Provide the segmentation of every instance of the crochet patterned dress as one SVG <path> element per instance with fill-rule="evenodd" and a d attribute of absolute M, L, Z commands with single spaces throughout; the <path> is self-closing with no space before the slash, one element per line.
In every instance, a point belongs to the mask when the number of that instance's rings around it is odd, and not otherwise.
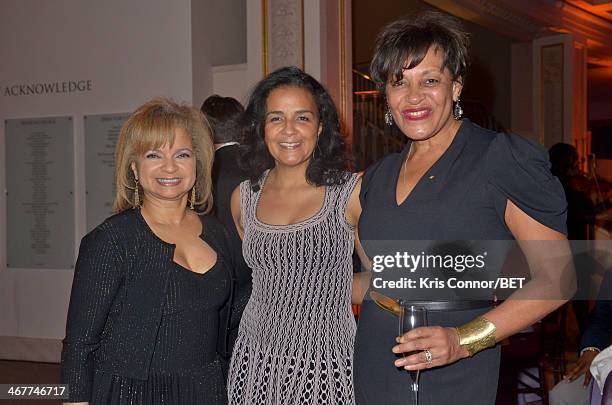
<path fill-rule="evenodd" d="M 353 173 L 343 185 L 326 187 L 324 203 L 319 212 L 305 221 L 288 225 L 269 225 L 258 220 L 256 216 L 257 205 L 262 190 L 252 191 L 250 182 L 246 181 L 240 184 L 241 216 L 244 231 L 243 254 L 253 273 L 252 294 L 243 314 L 229 372 L 228 393 L 230 404 L 340 404 L 347 405 L 354 404 L 353 376 L 353 356 L 356 325 L 351 311 L 352 255 L 354 243 L 354 228 L 346 222 L 345 213 L 348 199 L 359 178 Z M 265 184 L 266 172 L 259 184 Z"/>

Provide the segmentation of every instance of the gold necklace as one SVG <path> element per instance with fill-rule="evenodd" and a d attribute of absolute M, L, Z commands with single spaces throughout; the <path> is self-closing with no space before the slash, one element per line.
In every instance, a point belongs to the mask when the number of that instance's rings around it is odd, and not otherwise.
<path fill-rule="evenodd" d="M 406 170 L 408 160 L 411 156 L 413 148 L 414 142 L 414 140 L 411 144 L 403 165 L 402 171 L 403 173 L 402 178 L 402 182 L 405 186 L 406 182 L 406 174 L 407 168 Z"/>

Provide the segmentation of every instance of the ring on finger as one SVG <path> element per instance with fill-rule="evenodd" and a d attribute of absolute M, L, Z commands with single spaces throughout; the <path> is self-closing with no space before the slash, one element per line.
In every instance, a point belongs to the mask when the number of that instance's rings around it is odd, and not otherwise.
<path fill-rule="evenodd" d="M 433 361 L 433 356 L 430 350 L 428 349 L 426 349 L 422 352 L 424 352 L 426 361 L 427 364 L 431 364 Z"/>

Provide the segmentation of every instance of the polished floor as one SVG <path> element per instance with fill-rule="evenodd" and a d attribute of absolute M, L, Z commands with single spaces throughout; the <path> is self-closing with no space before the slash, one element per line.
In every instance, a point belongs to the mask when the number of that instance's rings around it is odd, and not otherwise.
<path fill-rule="evenodd" d="M 0 360 L 0 384 L 59 384 L 60 380 L 60 369 L 59 364 Z M 5 405 L 57 405 L 59 401 L 53 400 L 0 400 L 0 404 Z"/>
<path fill-rule="evenodd" d="M 0 360 L 0 384 L 58 384 L 60 380 L 60 373 L 59 364 L 47 363 L 41 363 L 14 361 Z M 527 404 L 532 405 L 541 404 L 540 401 L 531 402 L 525 401 L 515 401 L 510 394 L 511 389 L 502 382 L 500 383 L 497 405 L 516 404 Z M 53 400 L 0 400 L 0 405 L 56 405 L 59 403 Z"/>

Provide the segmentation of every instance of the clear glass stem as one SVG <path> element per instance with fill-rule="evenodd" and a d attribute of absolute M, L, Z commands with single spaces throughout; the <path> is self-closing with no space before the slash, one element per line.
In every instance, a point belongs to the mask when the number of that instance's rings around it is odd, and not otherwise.
<path fill-rule="evenodd" d="M 416 378 L 414 378 L 412 384 L 411 383 L 412 399 L 412 405 L 418 405 L 419 384 L 419 381 L 420 371 L 416 371 Z"/>

